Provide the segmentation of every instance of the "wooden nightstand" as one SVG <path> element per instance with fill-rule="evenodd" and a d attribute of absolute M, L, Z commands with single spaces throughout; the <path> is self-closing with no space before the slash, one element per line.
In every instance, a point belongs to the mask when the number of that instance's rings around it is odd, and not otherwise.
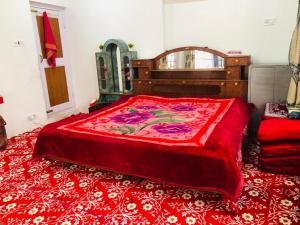
<path fill-rule="evenodd" d="M 90 113 L 103 108 L 110 105 L 111 104 L 113 103 L 109 103 L 105 102 L 107 103 L 97 103 L 96 105 L 89 107 L 89 113 Z"/>
<path fill-rule="evenodd" d="M 7 142 L 7 138 L 6 131 L 5 127 L 6 123 L 2 117 L 1 116 L 0 114 L 0 150 L 4 150 L 6 146 Z"/>

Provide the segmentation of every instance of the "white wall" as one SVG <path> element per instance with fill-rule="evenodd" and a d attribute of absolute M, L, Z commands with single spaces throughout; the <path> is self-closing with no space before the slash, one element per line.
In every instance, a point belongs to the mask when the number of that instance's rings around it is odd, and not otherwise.
<path fill-rule="evenodd" d="M 38 2 L 53 4 L 66 7 L 66 22 L 75 99 L 77 111 L 86 111 L 90 100 L 98 96 L 95 56 L 94 54 L 98 49 L 99 44 L 111 38 L 119 38 L 135 44 L 140 58 L 153 58 L 165 49 L 188 45 L 208 46 L 220 50 L 241 49 L 244 53 L 252 55 L 254 62 L 267 63 L 287 63 L 288 46 L 296 18 L 297 0 L 177 0 L 165 0 L 165 6 L 162 0 L 91 0 L 87 1 L 79 0 L 34 0 Z M 38 59 L 31 15 L 29 1 L 11 0 L 1 1 L 0 14 L 0 25 L 1 29 L 0 42 L 0 94 L 4 96 L 5 104 L 0 105 L 0 113 L 7 121 L 7 131 L 10 136 L 29 130 L 37 126 L 27 120 L 28 115 L 37 114 L 36 122 L 44 124 L 50 121 L 46 115 L 38 64 Z M 278 23 L 274 26 L 266 27 L 262 25 L 264 18 L 276 18 Z M 24 47 L 20 48 L 13 47 L 14 40 L 24 40 Z"/>
<path fill-rule="evenodd" d="M 0 9 L 0 25 L 1 29 L 0 42 L 0 94 L 4 96 L 5 103 L 0 106 L 0 114 L 4 117 L 7 122 L 7 128 L 9 136 L 31 129 L 35 126 L 27 121 L 27 116 L 31 114 L 36 114 L 39 120 L 44 122 L 46 120 L 45 105 L 43 97 L 40 78 L 38 70 L 36 48 L 33 33 L 33 29 L 29 3 L 28 1 L 10 0 L 8 1 L 2 1 Z M 24 47 L 20 48 L 12 46 L 15 40 L 23 40 L 24 43 Z"/>
<path fill-rule="evenodd" d="M 85 1 L 79 0 L 73 0 L 69 6 L 67 12 L 67 20 L 69 35 L 69 40 L 71 52 L 71 62 L 74 79 L 74 87 L 76 102 L 80 111 L 85 110 L 89 100 L 99 97 L 98 89 L 95 54 L 99 50 L 98 46 L 107 40 L 112 38 L 121 39 L 127 42 L 131 42 L 135 44 L 138 53 L 138 57 L 143 58 L 151 58 L 157 55 L 163 51 L 163 22 L 162 0 L 94 0 Z"/>
<path fill-rule="evenodd" d="M 158 0 L 112 0 L 108 1 L 102 0 L 85 1 L 79 0 L 34 0 L 38 2 L 53 4 L 66 7 L 66 21 L 71 57 L 71 65 L 73 73 L 74 92 L 77 111 L 86 111 L 90 100 L 98 96 L 97 78 L 94 52 L 98 50 L 99 43 L 111 38 L 118 38 L 135 43 L 141 57 L 152 57 L 162 51 L 163 42 L 162 15 L 162 2 Z M 37 114 L 36 122 L 43 124 L 50 122 L 47 118 L 38 65 L 38 59 L 29 1 L 11 0 L 1 1 L 0 14 L 0 25 L 1 29 L 0 42 L 0 94 L 4 96 L 5 103 L 0 106 L 0 114 L 6 119 L 8 136 L 15 135 L 31 129 L 37 126 L 27 120 L 28 115 Z M 13 47 L 14 40 L 23 40 L 25 45 L 21 48 Z"/>
<path fill-rule="evenodd" d="M 254 63 L 287 63 L 290 39 L 296 23 L 297 5 L 299 0 L 165 0 L 164 14 L 165 24 L 165 48 L 170 49 L 175 47 L 191 45 L 204 46 L 223 51 L 234 50 L 241 50 L 245 54 L 250 54 Z M 277 23 L 273 26 L 264 26 L 263 21 L 269 18 L 275 18 Z"/>

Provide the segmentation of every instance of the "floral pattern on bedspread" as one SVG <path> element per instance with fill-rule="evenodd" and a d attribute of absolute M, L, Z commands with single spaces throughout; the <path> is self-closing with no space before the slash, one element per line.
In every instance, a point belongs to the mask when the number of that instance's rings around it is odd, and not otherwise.
<path fill-rule="evenodd" d="M 131 140 L 144 141 L 162 144 L 167 144 L 203 146 L 211 133 L 217 124 L 223 117 L 231 105 L 234 100 L 230 99 L 187 98 L 168 98 L 149 96 L 134 96 L 124 103 L 110 108 L 93 115 L 88 118 L 59 127 L 59 129 L 74 132 L 83 133 L 121 138 Z"/>

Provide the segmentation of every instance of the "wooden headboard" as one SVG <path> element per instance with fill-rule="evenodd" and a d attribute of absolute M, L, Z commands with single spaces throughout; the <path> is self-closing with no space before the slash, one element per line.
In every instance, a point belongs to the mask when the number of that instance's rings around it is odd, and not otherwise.
<path fill-rule="evenodd" d="M 183 47 L 170 50 L 163 53 L 152 59 L 140 59 L 131 61 L 132 65 L 134 78 L 133 83 L 133 94 L 136 95 L 144 94 L 177 97 L 216 97 L 220 98 L 241 97 L 247 100 L 248 80 L 248 67 L 251 61 L 250 56 L 239 55 L 237 56 L 230 56 L 216 50 L 200 47 Z"/>

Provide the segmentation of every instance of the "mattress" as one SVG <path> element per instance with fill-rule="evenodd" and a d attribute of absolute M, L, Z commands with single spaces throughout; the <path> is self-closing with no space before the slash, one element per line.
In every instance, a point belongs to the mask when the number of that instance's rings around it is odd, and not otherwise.
<path fill-rule="evenodd" d="M 46 157 L 123 173 L 201 190 L 212 191 L 220 193 L 226 198 L 236 202 L 239 198 L 243 185 L 243 178 L 238 165 L 241 159 L 241 143 L 243 130 L 248 123 L 249 117 L 247 105 L 240 99 L 179 98 L 168 98 L 149 96 L 136 96 L 127 98 L 122 98 L 112 105 L 94 113 L 76 115 L 45 126 L 38 135 L 34 151 L 33 158 Z"/>

